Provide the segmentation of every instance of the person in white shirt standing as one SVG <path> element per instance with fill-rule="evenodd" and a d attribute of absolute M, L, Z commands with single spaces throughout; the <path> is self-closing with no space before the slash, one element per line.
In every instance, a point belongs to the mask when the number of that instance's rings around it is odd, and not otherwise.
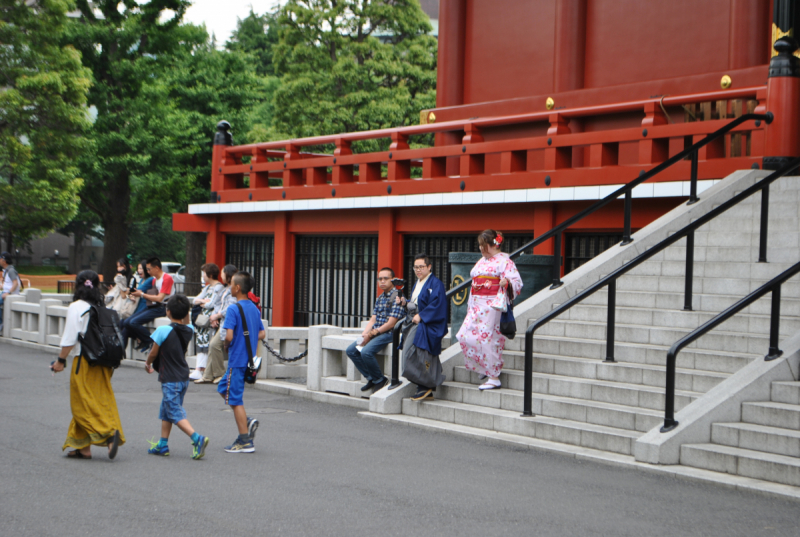
<path fill-rule="evenodd" d="M 21 281 L 17 272 L 12 264 L 12 256 L 7 252 L 0 253 L 0 266 L 3 270 L 2 287 L 2 293 L 0 293 L 0 333 L 2 332 L 3 324 L 3 318 L 4 302 L 7 297 L 11 295 L 20 295 Z"/>
<path fill-rule="evenodd" d="M 147 307 L 142 311 L 121 322 L 121 330 L 124 344 L 127 348 L 128 339 L 132 337 L 141 341 L 139 350 L 147 354 L 153 344 L 149 330 L 145 325 L 157 318 L 166 316 L 165 304 L 169 297 L 175 294 L 175 288 L 172 276 L 163 271 L 161 261 L 155 256 L 146 261 L 147 273 L 154 278 L 152 285 L 158 294 L 144 294 L 148 291 L 135 290 L 129 294 L 135 297 L 143 297 L 147 302 Z"/>

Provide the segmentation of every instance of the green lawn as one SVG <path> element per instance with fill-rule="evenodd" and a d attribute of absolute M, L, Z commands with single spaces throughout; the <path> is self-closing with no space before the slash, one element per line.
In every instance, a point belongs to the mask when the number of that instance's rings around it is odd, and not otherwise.
<path fill-rule="evenodd" d="M 47 266 L 25 266 L 21 265 L 15 267 L 20 274 L 35 276 L 63 275 L 67 273 L 67 269 L 65 267 Z"/>

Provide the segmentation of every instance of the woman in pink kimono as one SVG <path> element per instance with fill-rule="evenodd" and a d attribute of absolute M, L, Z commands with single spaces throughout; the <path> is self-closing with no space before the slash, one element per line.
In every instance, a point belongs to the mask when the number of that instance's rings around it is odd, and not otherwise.
<path fill-rule="evenodd" d="M 489 378 L 480 386 L 481 390 L 497 389 L 502 386 L 499 378 L 503 365 L 502 353 L 506 339 L 500 332 L 500 320 L 502 312 L 497 308 L 499 291 L 503 288 L 510 299 L 518 296 L 523 286 L 518 270 L 509 255 L 501 252 L 503 234 L 490 229 L 482 232 L 477 239 L 483 256 L 472 269 L 470 274 L 473 279 L 467 313 L 461 328 L 456 336 L 461 346 L 465 359 L 466 369 L 478 372 Z"/>

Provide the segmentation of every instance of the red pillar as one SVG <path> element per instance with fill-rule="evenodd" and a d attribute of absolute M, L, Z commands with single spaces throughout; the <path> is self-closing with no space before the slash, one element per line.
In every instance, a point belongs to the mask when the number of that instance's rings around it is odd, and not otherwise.
<path fill-rule="evenodd" d="M 556 216 L 555 207 L 552 202 L 535 203 L 533 211 L 534 230 L 534 237 L 537 237 L 553 228 L 556 224 Z M 534 254 L 539 255 L 553 255 L 554 247 L 554 241 L 551 239 L 539 245 L 534 248 Z"/>
<path fill-rule="evenodd" d="M 211 224 L 207 236 L 206 250 L 207 250 L 206 263 L 214 263 L 221 267 L 225 266 L 226 254 L 226 250 L 225 235 L 219 231 L 220 226 L 219 215 L 215 215 L 211 220 Z"/>
<path fill-rule="evenodd" d="M 391 209 L 383 209 L 379 215 L 378 232 L 378 266 L 376 270 L 382 267 L 391 267 L 395 272 L 397 277 L 403 278 L 402 236 L 396 230 L 396 220 L 394 211 Z"/>
<path fill-rule="evenodd" d="M 798 46 L 793 38 L 785 37 L 776 41 L 774 48 L 778 53 L 770 62 L 769 76 L 767 84 L 767 96 L 766 109 L 774 114 L 774 119 L 766 128 L 765 154 L 763 165 L 764 169 L 778 169 L 792 158 L 800 155 L 800 60 L 793 55 Z"/>
<path fill-rule="evenodd" d="M 294 308 L 294 286 L 295 266 L 294 237 L 290 230 L 290 217 L 287 212 L 276 213 L 275 221 L 274 242 L 273 297 L 273 326 L 279 326 L 286 327 L 293 326 Z"/>
<path fill-rule="evenodd" d="M 464 104 L 464 74 L 465 52 L 466 16 L 466 0 L 440 0 L 439 9 L 439 24 L 437 70 L 437 91 L 436 104 L 437 108 L 449 107 Z M 460 143 L 461 135 L 457 132 L 435 134 L 435 146 L 454 145 Z M 458 175 L 458 159 L 447 159 L 447 173 L 451 175 Z"/>
<path fill-rule="evenodd" d="M 554 74 L 554 93 L 558 93 L 580 89 L 584 87 L 587 0 L 557 0 L 556 9 L 556 24 Z"/>

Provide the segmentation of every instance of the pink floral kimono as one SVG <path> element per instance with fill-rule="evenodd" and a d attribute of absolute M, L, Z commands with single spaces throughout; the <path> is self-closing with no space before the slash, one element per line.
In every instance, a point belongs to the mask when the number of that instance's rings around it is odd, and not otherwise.
<path fill-rule="evenodd" d="M 506 339 L 500 332 L 500 324 L 501 312 L 489 306 L 496 298 L 496 291 L 500 279 L 507 278 L 514 297 L 519 295 L 523 286 L 521 278 L 514 262 L 504 253 L 499 253 L 488 259 L 483 256 L 473 268 L 470 274 L 473 279 L 473 287 L 469 300 L 467 313 L 461 328 L 456 336 L 461 346 L 465 359 L 466 369 L 492 377 L 498 377 L 503 367 L 502 353 Z"/>

